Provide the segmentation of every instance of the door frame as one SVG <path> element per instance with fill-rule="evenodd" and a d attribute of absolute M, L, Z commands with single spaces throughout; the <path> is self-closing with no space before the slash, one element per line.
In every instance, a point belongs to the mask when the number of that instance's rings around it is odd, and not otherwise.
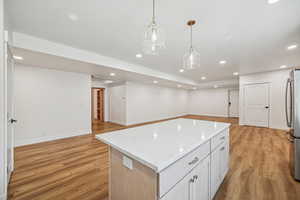
<path fill-rule="evenodd" d="M 242 93 L 243 101 L 241 105 L 242 105 L 242 119 L 243 123 L 240 125 L 248 125 L 245 120 L 245 105 L 246 107 L 245 99 L 246 101 L 245 94 L 245 87 L 251 85 L 267 84 L 268 86 L 268 105 L 269 103 L 268 115 L 267 128 L 270 128 L 270 118 L 271 108 L 272 108 L 270 99 L 271 93 L 270 94 L 271 88 L 271 82 L 265 81 L 267 82 L 263 81 L 262 82 L 258 82 L 246 83 L 242 85 Z M 250 124 L 249 126 L 251 126 Z"/>
<path fill-rule="evenodd" d="M 93 124 L 94 116 L 94 110 L 93 112 L 94 104 L 94 95 L 93 97 L 94 92 L 92 92 L 96 89 L 102 89 L 103 91 L 103 114 L 102 112 L 103 118 L 103 122 L 105 122 L 105 89 L 107 88 L 101 87 L 92 87 L 91 90 L 91 120 Z"/>

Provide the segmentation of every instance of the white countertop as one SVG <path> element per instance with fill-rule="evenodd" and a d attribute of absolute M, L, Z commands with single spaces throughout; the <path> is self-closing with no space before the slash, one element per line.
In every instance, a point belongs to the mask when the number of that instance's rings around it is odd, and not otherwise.
<path fill-rule="evenodd" d="M 159 172 L 198 147 L 231 125 L 228 123 L 224 123 L 190 119 L 180 118 L 178 119 L 152 124 L 127 129 L 96 135 L 96 138 L 109 145 L 130 157 L 140 162 L 153 169 L 154 171 Z"/>

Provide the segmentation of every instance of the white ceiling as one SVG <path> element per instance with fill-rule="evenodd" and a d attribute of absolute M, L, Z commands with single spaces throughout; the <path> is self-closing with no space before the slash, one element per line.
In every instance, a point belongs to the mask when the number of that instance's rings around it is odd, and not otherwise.
<path fill-rule="evenodd" d="M 49 1 L 33 0 L 20 1 L 16 0 L 7 0 L 11 25 L 13 31 L 24 33 L 74 47 L 91 51 L 164 72 L 180 75 L 200 82 L 200 76 L 206 76 L 208 81 L 216 81 L 234 78 L 232 73 L 236 71 L 245 74 L 278 69 L 280 65 L 295 66 L 300 66 L 300 47 L 292 51 L 285 50 L 288 45 L 296 43 L 300 45 L 300 0 L 282 0 L 275 4 L 269 5 L 266 0 L 253 0 L 249 1 L 233 0 L 186 0 L 182 1 L 166 0 L 157 0 L 157 20 L 159 24 L 166 32 L 166 42 L 167 48 L 158 56 L 145 56 L 139 60 L 134 55 L 140 53 L 143 33 L 151 18 L 151 0 L 111 0 L 107 1 L 91 0 L 53 0 Z M 181 66 L 182 57 L 188 47 L 189 31 L 185 24 L 188 19 L 197 19 L 197 24 L 194 30 L 194 41 L 202 57 L 201 68 L 189 72 L 179 73 Z M 72 21 L 67 17 L 71 13 L 78 17 L 78 21 Z M 221 60 L 226 60 L 227 64 L 222 66 L 217 63 Z"/>

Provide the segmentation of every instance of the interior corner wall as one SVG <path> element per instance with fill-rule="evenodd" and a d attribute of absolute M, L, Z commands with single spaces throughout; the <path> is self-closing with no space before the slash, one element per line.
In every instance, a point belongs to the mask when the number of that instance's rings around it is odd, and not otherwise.
<path fill-rule="evenodd" d="M 15 129 L 15 145 L 17 146 L 41 142 L 91 133 L 91 79 L 90 75 L 85 74 L 52 70 L 36 67 L 17 65 L 15 66 L 14 83 L 15 115 L 18 123 Z"/>
<path fill-rule="evenodd" d="M 228 89 L 218 88 L 220 89 L 203 89 L 192 91 L 189 92 L 189 96 L 188 113 L 194 115 L 214 116 L 219 117 L 227 117 L 228 115 Z"/>
<path fill-rule="evenodd" d="M 243 76 L 240 77 L 240 106 L 239 110 L 240 116 L 240 125 L 244 125 L 244 117 L 245 117 L 243 108 L 244 96 L 243 88 L 245 84 L 266 83 L 266 82 L 270 83 L 270 105 L 269 124 L 269 128 L 282 129 L 284 130 L 287 129 L 285 118 L 285 90 L 286 82 L 289 77 L 290 70 L 281 70 L 279 71 L 269 72 Z"/>
<path fill-rule="evenodd" d="M 164 87 L 156 86 L 158 85 L 145 84 L 133 82 L 126 82 L 126 111 L 126 125 L 130 125 L 159 120 L 181 116 L 186 115 L 187 113 L 188 91 L 183 89 Z"/>
<path fill-rule="evenodd" d="M 92 80 L 92 87 L 101 88 L 105 88 L 104 93 L 104 121 L 108 122 L 110 118 L 109 115 L 109 101 L 110 103 L 109 96 L 109 89 L 106 84 L 104 84 L 101 82 L 96 80 Z"/>

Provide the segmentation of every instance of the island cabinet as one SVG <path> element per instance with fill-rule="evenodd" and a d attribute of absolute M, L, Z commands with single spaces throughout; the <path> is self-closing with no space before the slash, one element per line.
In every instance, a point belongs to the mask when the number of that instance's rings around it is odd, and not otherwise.
<path fill-rule="evenodd" d="M 127 130 L 97 136 L 98 139 L 110 145 L 109 152 L 109 200 L 210 200 L 213 198 L 225 177 L 228 171 L 229 159 L 229 124 L 194 120 L 181 119 L 168 122 L 158 125 L 152 125 L 142 128 Z"/>

